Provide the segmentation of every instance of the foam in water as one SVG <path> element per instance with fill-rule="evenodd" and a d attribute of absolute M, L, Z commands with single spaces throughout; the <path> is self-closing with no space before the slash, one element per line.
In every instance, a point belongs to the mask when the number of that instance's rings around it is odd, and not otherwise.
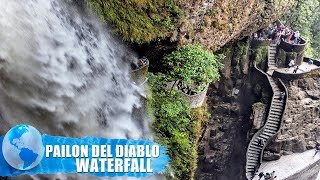
<path fill-rule="evenodd" d="M 11 126 L 21 123 L 27 123 L 37 128 L 42 132 L 54 135 L 78 136 L 97 136 L 113 138 L 150 138 L 146 119 L 135 121 L 132 117 L 132 110 L 134 106 L 139 106 L 139 88 L 133 84 L 130 78 L 130 69 L 124 59 L 136 58 L 124 47 L 120 44 L 109 34 L 104 32 L 97 21 L 77 8 L 61 1 L 51 0 L 0 0 L 0 115 L 0 119 L 3 125 Z"/>

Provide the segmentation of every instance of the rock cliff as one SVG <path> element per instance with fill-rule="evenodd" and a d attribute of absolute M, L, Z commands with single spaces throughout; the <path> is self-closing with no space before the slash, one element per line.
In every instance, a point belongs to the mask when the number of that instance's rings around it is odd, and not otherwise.
<path fill-rule="evenodd" d="M 131 43 L 136 43 L 140 44 L 152 42 L 162 39 L 170 39 L 171 42 L 177 42 L 178 46 L 190 43 L 197 43 L 212 50 L 216 50 L 223 46 L 230 41 L 235 41 L 269 25 L 272 22 L 276 20 L 284 14 L 290 7 L 294 0 L 189 0 L 185 1 L 177 0 L 161 0 L 157 1 L 141 0 L 115 1 L 101 0 L 87 0 L 89 6 L 94 8 L 99 14 L 102 19 L 110 23 L 116 32 L 125 40 Z"/>
<path fill-rule="evenodd" d="M 228 42 L 237 40 L 267 26 L 272 22 L 276 20 L 283 15 L 284 12 L 290 8 L 292 0 L 213 0 L 200 0 L 196 1 L 182 1 L 179 6 L 185 8 L 185 13 L 180 17 L 175 30 L 171 37 L 171 40 L 180 42 L 178 44 L 197 43 L 201 44 L 210 49 L 215 50 L 223 46 Z"/>

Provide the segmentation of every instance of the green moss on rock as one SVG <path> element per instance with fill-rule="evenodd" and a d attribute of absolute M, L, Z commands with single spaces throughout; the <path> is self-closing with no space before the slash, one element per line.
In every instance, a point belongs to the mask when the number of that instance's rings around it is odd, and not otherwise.
<path fill-rule="evenodd" d="M 173 30 L 173 23 L 178 15 L 181 11 L 175 3 L 174 0 L 124 0 L 126 1 L 118 0 L 86 0 L 88 6 L 92 8 L 101 18 L 107 22 L 111 23 L 114 29 L 118 34 L 122 36 L 124 40 L 129 42 L 136 43 L 142 43 L 149 42 L 155 39 L 160 37 L 164 37 L 166 32 L 169 30 Z"/>

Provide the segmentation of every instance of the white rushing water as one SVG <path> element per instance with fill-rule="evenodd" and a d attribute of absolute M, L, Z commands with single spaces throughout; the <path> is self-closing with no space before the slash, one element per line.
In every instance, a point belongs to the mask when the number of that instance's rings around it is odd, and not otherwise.
<path fill-rule="evenodd" d="M 143 91 L 130 80 L 129 60 L 137 57 L 112 37 L 98 22 L 94 17 L 85 12 L 84 7 L 69 0 L 62 1 L 58 0 L 0 0 L 0 132 L 2 136 L 9 128 L 17 124 L 26 123 L 35 127 L 43 133 L 75 137 L 94 136 L 113 138 L 151 139 L 147 118 L 145 117 L 140 95 Z M 17 177 L 23 179 L 94 179 L 85 175 L 58 175 L 40 175 L 29 177 Z M 133 115 L 133 108 L 140 108 L 139 112 Z"/>
<path fill-rule="evenodd" d="M 87 136 L 96 136 L 112 138 L 123 138 L 146 139 L 150 138 L 147 119 L 133 118 L 132 111 L 134 106 L 140 107 L 140 97 L 138 92 L 142 92 L 130 79 L 130 73 L 129 64 L 126 59 L 136 58 L 129 50 L 117 41 L 99 25 L 98 21 L 87 14 L 83 8 L 78 7 L 71 2 L 66 2 L 58 0 L 0 0 L 0 123 L 6 128 L 21 123 L 27 123 L 37 128 L 43 133 L 76 137 Z"/>

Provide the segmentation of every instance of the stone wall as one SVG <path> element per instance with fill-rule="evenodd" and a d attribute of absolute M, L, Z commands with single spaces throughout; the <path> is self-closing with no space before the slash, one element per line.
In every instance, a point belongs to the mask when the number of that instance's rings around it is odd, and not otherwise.
<path fill-rule="evenodd" d="M 273 153 L 275 158 L 269 158 L 269 160 L 274 160 L 281 155 L 285 155 L 293 153 L 297 153 L 302 152 L 315 147 L 316 141 L 320 141 L 320 75 L 316 76 L 318 77 L 314 77 L 296 80 L 290 82 L 286 82 L 289 94 L 288 101 L 283 123 L 280 132 L 274 141 L 268 145 L 265 153 Z"/>
<path fill-rule="evenodd" d="M 287 42 L 283 39 L 281 39 L 281 41 L 278 47 L 278 50 L 281 49 L 285 51 L 290 57 L 290 55 L 293 56 L 289 53 L 291 52 L 291 53 L 295 52 L 296 53 L 295 56 L 294 61 L 295 59 L 295 64 L 300 65 L 302 63 L 304 54 L 305 48 L 307 44 L 307 42 L 303 39 L 301 37 L 301 44 L 294 44 L 296 45 Z M 286 64 L 288 64 L 290 60 L 288 57 L 286 60 Z"/>

